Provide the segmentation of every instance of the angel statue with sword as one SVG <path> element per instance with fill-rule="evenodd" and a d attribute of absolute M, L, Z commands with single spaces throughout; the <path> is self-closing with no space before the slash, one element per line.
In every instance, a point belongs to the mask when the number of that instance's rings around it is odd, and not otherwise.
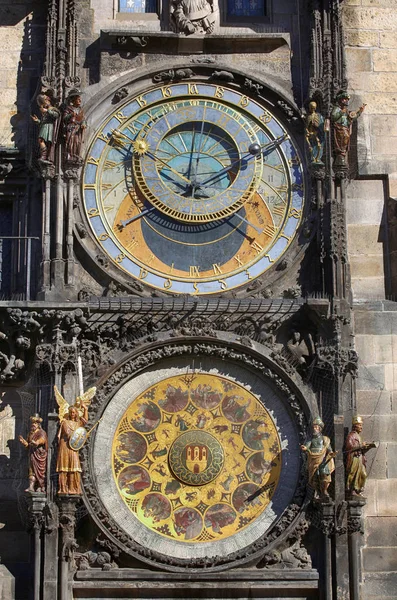
<path fill-rule="evenodd" d="M 58 450 L 56 470 L 59 474 L 59 485 L 58 494 L 78 495 L 82 493 L 81 488 L 81 473 L 82 469 L 78 452 L 82 447 L 87 439 L 88 433 L 84 427 L 87 423 L 88 419 L 88 407 L 96 392 L 96 387 L 91 388 L 77 398 L 74 405 L 70 405 L 63 397 L 55 385 L 54 390 L 55 396 L 59 409 L 60 428 L 58 434 Z"/>

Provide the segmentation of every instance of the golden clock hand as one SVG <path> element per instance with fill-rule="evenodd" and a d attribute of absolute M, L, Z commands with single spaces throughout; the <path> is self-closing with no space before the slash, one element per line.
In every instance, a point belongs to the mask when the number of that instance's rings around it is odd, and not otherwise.
<path fill-rule="evenodd" d="M 169 170 L 175 174 L 184 181 L 191 185 L 191 181 L 174 169 L 170 166 L 164 161 L 150 152 L 146 152 L 147 155 L 151 158 L 156 161 L 158 161 L 165 165 Z"/>
<path fill-rule="evenodd" d="M 128 220 L 121 220 L 119 224 L 116 225 L 117 229 L 121 232 L 124 228 L 133 222 L 141 218 L 147 214 L 153 211 L 157 207 L 153 207 L 146 209 L 142 211 L 137 215 Z"/>
<path fill-rule="evenodd" d="M 215 173 L 208 178 L 196 186 L 201 188 L 206 186 L 218 177 L 229 172 L 232 168 L 245 159 L 249 160 L 260 153 L 272 146 L 276 147 L 286 139 L 287 135 L 285 134 L 277 139 L 273 140 L 269 143 L 262 146 L 258 144 L 253 144 L 250 146 L 249 153 L 243 156 L 232 163 L 227 167 Z"/>

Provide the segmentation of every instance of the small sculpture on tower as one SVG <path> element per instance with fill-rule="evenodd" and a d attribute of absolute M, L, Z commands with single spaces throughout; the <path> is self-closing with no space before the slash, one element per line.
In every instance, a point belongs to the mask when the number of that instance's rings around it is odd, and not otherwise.
<path fill-rule="evenodd" d="M 47 458 L 48 448 L 47 433 L 41 428 L 42 419 L 37 413 L 30 417 L 30 429 L 27 440 L 20 435 L 19 440 L 24 447 L 28 449 L 29 455 L 29 469 L 28 473 L 29 479 L 29 487 L 24 491 L 29 492 L 38 492 L 45 493 L 46 489 L 45 481 L 47 468 Z"/>
<path fill-rule="evenodd" d="M 368 443 L 363 442 L 360 435 L 363 427 L 363 418 L 357 415 L 352 418 L 352 429 L 347 436 L 345 444 L 346 464 L 346 489 L 348 496 L 353 497 L 358 496 L 363 497 L 362 493 L 364 489 L 367 477 L 366 466 L 367 461 L 365 455 L 370 449 L 375 448 L 379 445 L 375 442 Z"/>
<path fill-rule="evenodd" d="M 333 125 L 333 140 L 334 166 L 339 167 L 348 166 L 347 154 L 349 150 L 352 127 L 352 123 L 361 115 L 365 108 L 366 104 L 364 104 L 356 111 L 348 111 L 350 96 L 347 92 L 342 90 L 336 95 L 336 103 L 333 108 L 331 114 L 331 121 Z"/>
<path fill-rule="evenodd" d="M 315 499 L 325 500 L 329 499 L 328 488 L 331 482 L 331 475 L 335 469 L 334 458 L 336 454 L 332 449 L 330 439 L 322 433 L 324 424 L 320 417 L 316 417 L 313 421 L 312 428 L 312 438 L 305 443 L 305 445 L 301 445 L 301 450 L 307 454 L 308 484 L 315 490 Z"/>
<path fill-rule="evenodd" d="M 88 420 L 88 408 L 90 401 L 96 393 L 96 387 L 91 388 L 76 399 L 75 404 L 71 405 L 63 398 L 56 386 L 54 386 L 55 397 L 59 407 L 59 411 L 60 427 L 58 435 L 58 450 L 56 470 L 59 474 L 59 485 L 58 494 L 81 495 L 81 474 L 82 470 L 78 451 L 83 445 L 87 438 L 87 432 L 84 427 Z"/>
<path fill-rule="evenodd" d="M 322 160 L 324 149 L 325 138 L 324 129 L 324 118 L 317 110 L 317 103 L 313 101 L 309 103 L 309 112 L 306 116 L 305 121 L 305 136 L 310 156 L 311 165 L 324 165 Z"/>
<path fill-rule="evenodd" d="M 55 127 L 57 119 L 60 117 L 60 111 L 53 105 L 54 101 L 47 92 L 37 95 L 37 102 L 40 114 L 40 118 L 35 115 L 31 115 L 32 120 L 39 125 L 38 139 L 39 151 L 39 160 L 43 163 L 49 163 L 53 162 L 51 154 L 52 147 L 56 140 L 56 136 Z"/>
<path fill-rule="evenodd" d="M 63 130 L 65 145 L 66 161 L 73 163 L 81 163 L 81 153 L 84 134 L 86 127 L 86 122 L 80 92 L 76 89 L 70 90 L 70 92 L 66 100 L 66 106 L 63 113 Z"/>

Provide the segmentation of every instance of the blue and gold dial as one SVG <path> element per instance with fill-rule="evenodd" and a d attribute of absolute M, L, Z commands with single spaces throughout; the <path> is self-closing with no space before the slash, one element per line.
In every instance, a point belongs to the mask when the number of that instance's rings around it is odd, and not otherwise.
<path fill-rule="evenodd" d="M 130 100 L 104 123 L 91 144 L 83 175 L 83 196 L 86 213 L 93 231 L 104 252 L 122 269 L 132 277 L 160 290 L 183 294 L 213 294 L 239 287 L 264 273 L 283 255 L 294 238 L 302 218 L 304 189 L 301 161 L 292 141 L 279 121 L 256 101 L 236 90 L 207 83 L 175 83 L 155 88 Z"/>

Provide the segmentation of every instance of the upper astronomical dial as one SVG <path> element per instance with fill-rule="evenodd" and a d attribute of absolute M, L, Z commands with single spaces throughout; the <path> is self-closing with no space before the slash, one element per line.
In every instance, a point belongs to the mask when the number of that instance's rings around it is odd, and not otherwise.
<path fill-rule="evenodd" d="M 251 152 L 258 146 L 259 141 L 249 121 L 240 113 L 222 103 L 201 99 L 192 107 L 189 98 L 175 102 L 165 114 L 160 113 L 143 128 L 133 146 L 135 151 L 133 160 L 134 172 L 137 185 L 146 199 L 164 213 L 178 220 L 189 222 L 203 222 L 217 220 L 232 214 L 241 208 L 259 186 L 263 167 L 261 156 Z"/>
<path fill-rule="evenodd" d="M 236 90 L 207 83 L 178 83 L 153 89 L 130 100 L 109 118 L 98 131 L 91 145 L 83 172 L 83 195 L 86 212 L 98 243 L 115 264 L 131 276 L 157 289 L 183 294 L 212 294 L 241 286 L 262 274 L 283 255 L 293 240 L 302 218 L 304 191 L 302 167 L 299 156 L 287 132 L 274 116 L 256 101 Z"/>

